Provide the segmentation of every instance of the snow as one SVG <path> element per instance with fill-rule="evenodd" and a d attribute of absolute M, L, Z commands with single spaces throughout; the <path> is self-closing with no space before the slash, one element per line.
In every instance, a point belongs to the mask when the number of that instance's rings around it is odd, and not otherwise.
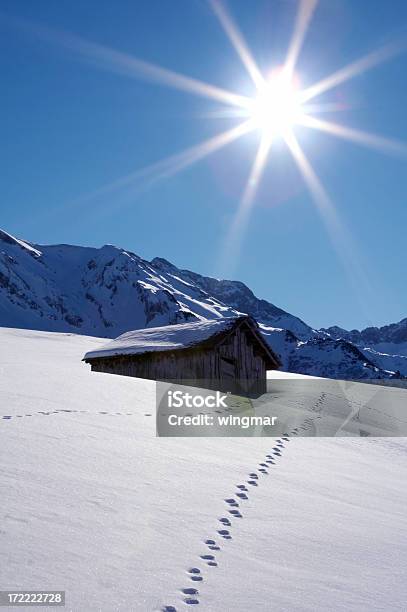
<path fill-rule="evenodd" d="M 2 468 L 1 472 L 0 583 L 2 589 L 66 589 L 66 612 L 154 612 L 173 605 L 178 612 L 194 607 L 207 612 L 264 612 L 273 609 L 285 612 L 405 610 L 407 595 L 405 568 L 407 561 L 407 487 L 407 442 L 401 438 L 292 438 L 285 443 L 266 476 L 258 472 L 258 486 L 247 485 L 249 499 L 238 501 L 243 518 L 232 518 L 224 499 L 236 498 L 236 484 L 244 483 L 277 442 L 269 438 L 155 438 L 154 382 L 91 372 L 81 360 L 84 350 L 102 346 L 106 339 L 73 335 L 0 328 L 0 383 Z M 225 540 L 218 534 L 220 517 L 230 517 L 232 540 Z M 199 605 L 189 606 L 181 589 L 198 588 Z M 204 581 L 192 582 L 188 569 L 197 566 Z M 218 566 L 210 566 L 200 555 L 214 554 Z M 208 550 L 207 538 L 217 540 L 220 550 Z"/>
<path fill-rule="evenodd" d="M 211 321 L 204 320 L 187 323 L 168 326 L 135 330 L 123 334 L 116 339 L 97 349 L 86 353 L 84 359 L 117 355 L 129 355 L 168 350 L 177 350 L 191 347 L 211 338 L 215 335 L 230 329 L 236 321 L 238 317 L 224 317 L 224 318 Z"/>
<path fill-rule="evenodd" d="M 273 370 L 267 372 L 267 378 L 274 380 L 295 380 L 302 379 L 306 380 L 317 379 L 323 379 L 320 377 L 312 376 L 294 373 L 287 372 L 279 370 Z"/>

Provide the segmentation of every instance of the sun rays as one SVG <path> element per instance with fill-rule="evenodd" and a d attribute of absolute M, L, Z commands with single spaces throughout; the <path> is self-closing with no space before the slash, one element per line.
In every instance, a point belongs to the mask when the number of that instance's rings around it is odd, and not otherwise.
<path fill-rule="evenodd" d="M 230 261 L 234 260 L 238 257 L 245 229 L 248 223 L 259 184 L 261 180 L 272 143 L 272 136 L 266 132 L 261 139 L 258 148 L 240 203 L 225 239 L 220 259 L 221 261 L 221 266 L 226 273 L 230 268 Z"/>
<path fill-rule="evenodd" d="M 318 98 L 334 88 L 404 51 L 405 43 L 388 44 L 337 70 L 303 90 L 295 70 L 314 14 L 317 9 L 317 0 L 300 0 L 284 64 L 276 67 L 270 57 L 271 71 L 266 75 L 262 73 L 241 31 L 224 3 L 220 0 L 208 0 L 208 4 L 254 85 L 256 94 L 251 98 L 146 61 L 123 52 L 73 35 L 14 19 L 9 21 L 31 34 L 63 47 L 80 59 L 100 69 L 115 73 L 123 77 L 141 79 L 208 99 L 223 104 L 218 116 L 228 116 L 236 120 L 234 127 L 144 168 L 139 169 L 102 187 L 89 196 L 90 198 L 124 187 L 152 184 L 158 180 L 173 176 L 250 132 L 257 131 L 259 136 L 258 148 L 226 239 L 230 256 L 237 257 L 250 216 L 254 208 L 259 186 L 267 164 L 272 162 L 274 140 L 280 139 L 285 142 L 299 171 L 326 226 L 334 247 L 338 240 L 347 243 L 346 233 L 339 220 L 338 213 L 302 149 L 294 132 L 297 126 L 389 153 L 403 156 L 407 156 L 407 146 L 403 143 L 333 122 L 321 119 L 318 115 L 343 110 L 343 106 Z"/>
<path fill-rule="evenodd" d="M 357 76 L 379 64 L 390 59 L 400 53 L 406 50 L 406 42 L 399 42 L 387 45 L 370 53 L 335 72 L 318 82 L 305 89 L 302 93 L 302 102 L 305 102 L 316 97 L 348 80 Z"/>
<path fill-rule="evenodd" d="M 284 69 L 287 74 L 288 78 L 292 78 L 295 68 L 307 31 L 308 27 L 317 4 L 317 0 L 300 0 L 294 31 L 284 65 Z"/>
<path fill-rule="evenodd" d="M 264 85 L 264 78 L 259 69 L 244 39 L 237 26 L 228 12 L 224 4 L 216 0 L 209 0 L 210 5 L 214 13 L 217 17 L 226 34 L 248 72 L 258 90 Z"/>
<path fill-rule="evenodd" d="M 332 122 L 325 121 L 310 115 L 303 114 L 298 122 L 302 125 L 328 133 L 342 139 L 351 141 L 357 144 L 400 156 L 402 157 L 407 155 L 407 145 L 402 142 L 359 130 L 340 125 Z"/>
<path fill-rule="evenodd" d="M 361 262 L 361 256 L 348 229 L 343 224 L 333 203 L 308 159 L 299 144 L 293 132 L 286 134 L 286 142 L 291 152 L 297 166 L 311 195 L 330 238 L 331 243 L 344 269 L 363 310 L 367 313 L 369 312 L 368 301 L 374 299 L 374 293 L 368 276 Z"/>

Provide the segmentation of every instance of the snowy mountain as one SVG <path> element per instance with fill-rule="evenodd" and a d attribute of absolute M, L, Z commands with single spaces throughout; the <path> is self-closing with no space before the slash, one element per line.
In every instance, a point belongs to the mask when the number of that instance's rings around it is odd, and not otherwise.
<path fill-rule="evenodd" d="M 406 322 L 380 329 L 378 335 L 332 328 L 320 331 L 314 330 L 300 319 L 265 300 L 257 298 L 249 288 L 241 282 L 208 278 L 187 270 L 181 270 L 162 258 L 156 258 L 149 262 L 129 251 L 109 245 L 98 248 L 64 245 L 37 245 L 14 237 L 0 230 L 0 326 L 74 333 L 113 338 L 129 330 L 178 323 L 193 320 L 207 320 L 244 313 L 250 314 L 258 321 L 270 345 L 281 357 L 284 370 L 336 378 L 387 378 L 397 371 L 407 375 L 407 359 Z M 364 338 L 374 338 L 374 344 L 367 344 Z"/>
<path fill-rule="evenodd" d="M 308 340 L 313 334 L 313 329 L 300 319 L 288 313 L 265 300 L 257 298 L 249 288 L 243 283 L 238 281 L 220 280 L 203 276 L 187 270 L 180 270 L 162 258 L 154 258 L 151 263 L 155 268 L 173 277 L 180 276 L 192 284 L 199 287 L 218 300 L 238 311 L 249 314 L 258 321 L 266 325 L 288 330 L 295 334 L 299 339 Z"/>
<path fill-rule="evenodd" d="M 211 319 L 235 312 L 201 290 L 177 278 L 166 276 L 135 254 L 107 244 L 99 249 L 66 245 L 36 246 L 0 232 L 0 324 L 9 327 L 19 327 L 62 332 L 67 331 L 104 337 L 114 337 L 130 329 L 177 323 L 196 318 Z"/>
<path fill-rule="evenodd" d="M 336 326 L 319 330 L 328 337 L 336 340 L 340 339 L 351 343 L 360 349 L 361 352 L 371 361 L 381 368 L 400 372 L 402 376 L 407 376 L 407 317 L 396 323 L 380 327 L 368 327 L 360 331 L 356 329 L 349 331 Z"/>
<path fill-rule="evenodd" d="M 321 331 L 325 331 L 332 336 L 341 337 L 359 345 L 363 344 L 373 346 L 379 346 L 385 344 L 391 344 L 396 346 L 407 342 L 407 318 L 404 318 L 398 323 L 388 325 L 381 327 L 368 327 L 360 331 L 358 330 L 354 330 L 348 331 L 336 326 L 321 330 Z"/>

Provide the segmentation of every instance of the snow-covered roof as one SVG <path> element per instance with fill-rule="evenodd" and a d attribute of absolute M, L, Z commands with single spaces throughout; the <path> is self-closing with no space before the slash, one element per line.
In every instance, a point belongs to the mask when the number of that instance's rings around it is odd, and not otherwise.
<path fill-rule="evenodd" d="M 204 320 L 153 328 L 140 329 L 124 333 L 99 349 L 85 353 L 84 360 L 95 358 L 119 355 L 129 355 L 140 354 L 148 352 L 169 351 L 179 350 L 195 346 L 209 340 L 215 336 L 229 330 L 239 321 L 249 317 L 242 316 L 236 317 L 224 317 L 213 320 Z"/>

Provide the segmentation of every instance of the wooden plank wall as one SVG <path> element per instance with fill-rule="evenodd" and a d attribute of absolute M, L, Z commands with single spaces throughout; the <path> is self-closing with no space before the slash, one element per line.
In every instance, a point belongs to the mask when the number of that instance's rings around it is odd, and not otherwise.
<path fill-rule="evenodd" d="M 235 360 L 236 364 L 236 378 L 242 386 L 243 390 L 248 391 L 255 381 L 258 381 L 260 387 L 264 388 L 264 393 L 266 389 L 266 371 L 265 360 L 257 349 L 255 342 L 250 333 L 241 325 L 219 348 L 220 356 Z M 264 385 L 261 384 L 264 380 Z"/>

